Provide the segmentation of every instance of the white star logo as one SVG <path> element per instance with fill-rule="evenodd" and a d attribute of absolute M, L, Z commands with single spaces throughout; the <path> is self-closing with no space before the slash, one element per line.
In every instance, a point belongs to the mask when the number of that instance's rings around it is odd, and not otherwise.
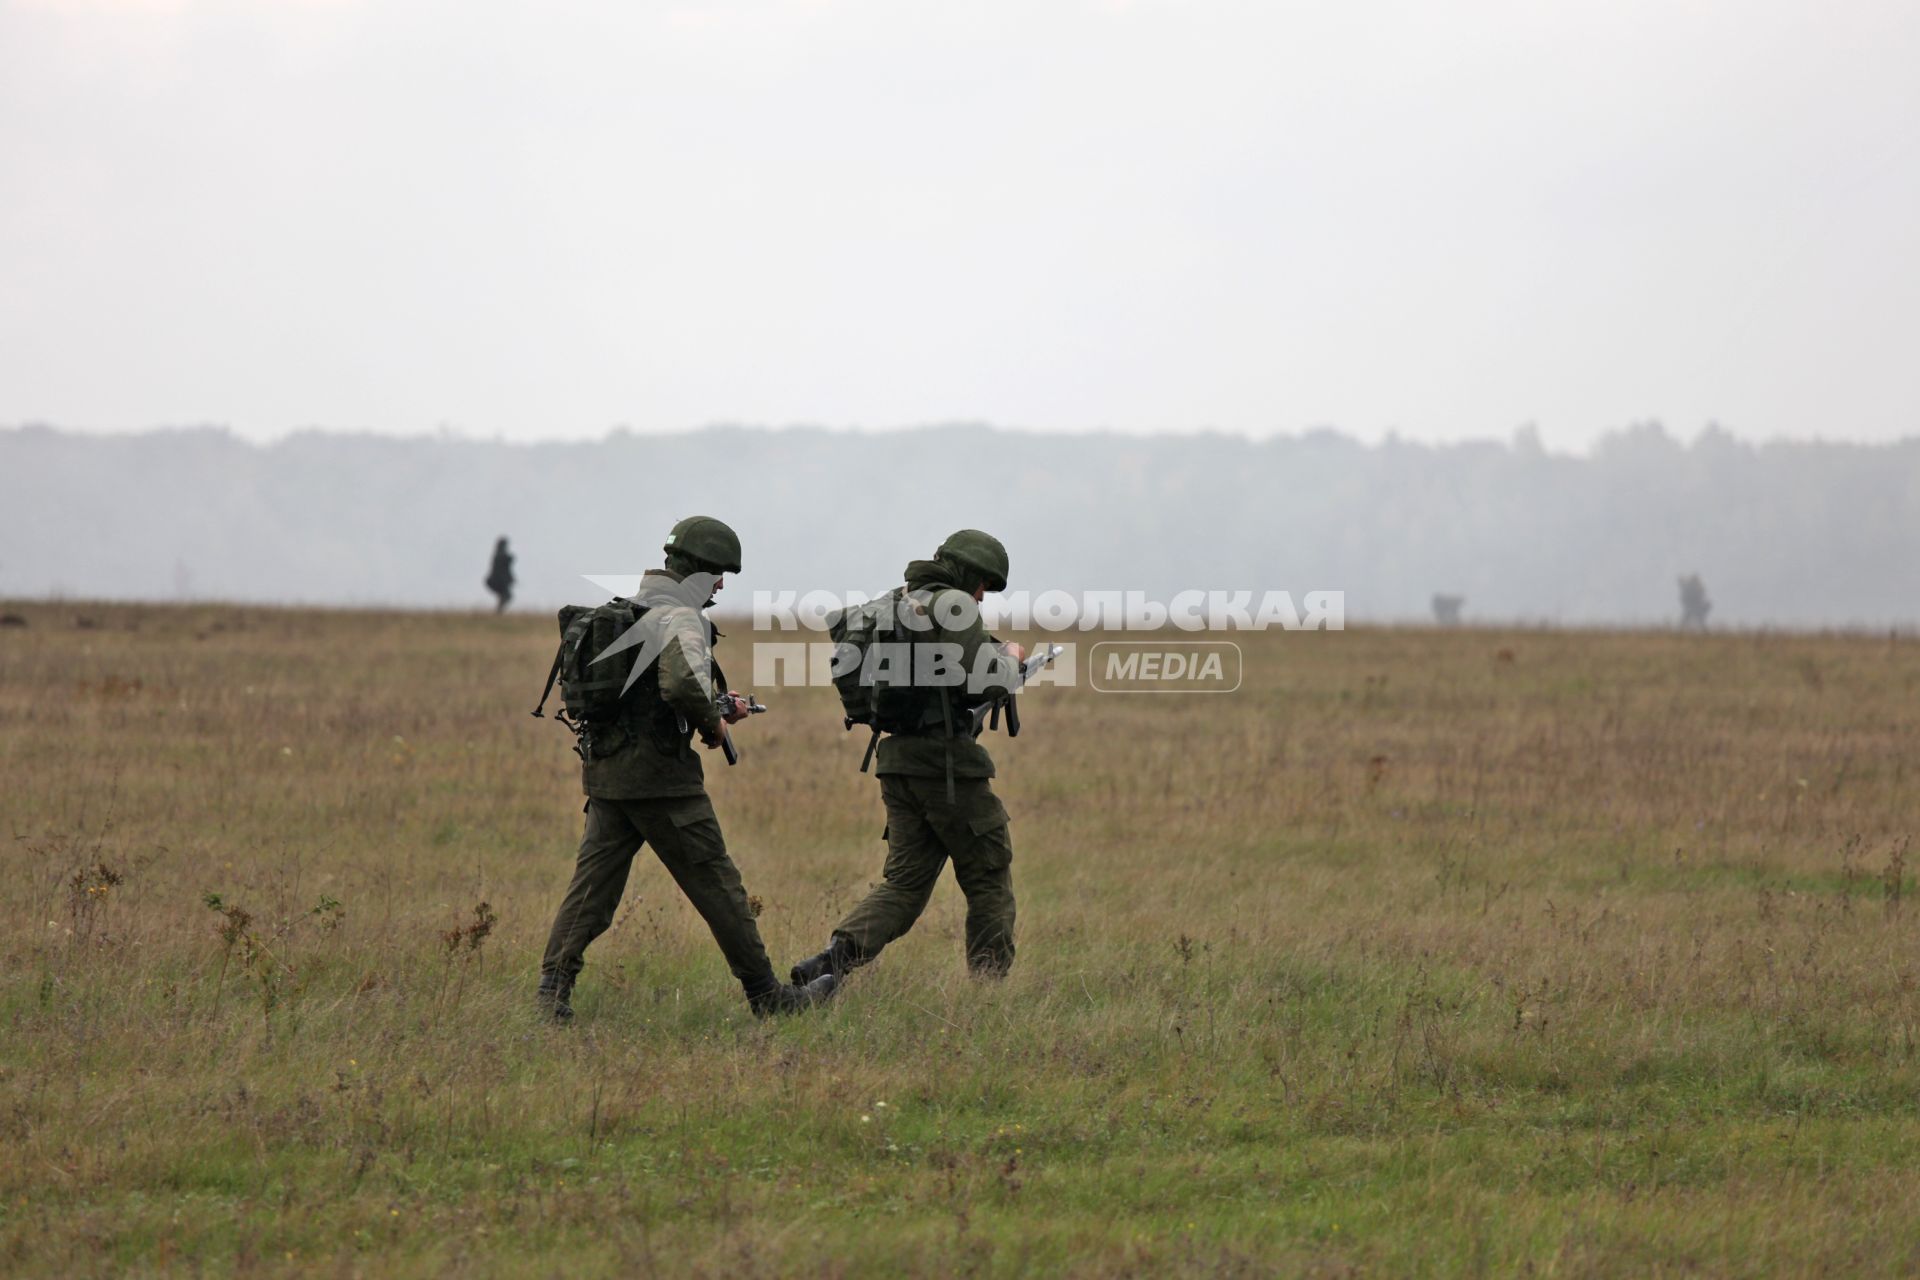
<path fill-rule="evenodd" d="M 623 695 L 658 659 L 668 643 L 677 641 L 705 697 L 713 697 L 709 632 L 701 612 L 710 602 L 719 575 L 696 572 L 677 582 L 663 575 L 583 575 L 593 584 L 644 609 L 643 613 L 618 639 L 590 661 L 590 666 L 638 645 L 640 651 L 622 690 Z"/>

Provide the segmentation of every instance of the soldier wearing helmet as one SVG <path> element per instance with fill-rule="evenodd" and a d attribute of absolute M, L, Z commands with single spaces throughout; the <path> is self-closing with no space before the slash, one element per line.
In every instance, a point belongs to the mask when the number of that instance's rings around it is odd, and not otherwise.
<path fill-rule="evenodd" d="M 573 877 L 552 928 L 542 963 L 538 1002 L 558 1021 L 574 1016 L 569 1000 L 588 945 L 612 924 L 636 852 L 647 843 L 704 919 L 757 1015 L 798 1011 L 831 995 L 836 979 L 825 978 L 803 988 L 781 984 L 764 948 L 739 871 L 728 854 L 692 741 L 696 734 L 709 750 L 720 745 L 722 722 L 734 723 L 748 714 L 743 700 L 729 690 L 711 649 L 719 634 L 701 612 L 724 585 L 724 574 L 741 571 L 741 543 L 731 527 L 713 517 L 697 516 L 677 522 L 665 542 L 665 568 L 646 574 L 631 599 L 647 637 L 630 694 L 621 698 L 619 719 L 594 729 L 592 750 L 583 752 L 586 827 Z"/>
<path fill-rule="evenodd" d="M 682 578 L 691 573 L 706 572 L 716 576 L 731 572 L 741 572 L 741 545 L 735 532 L 721 520 L 706 516 L 692 516 L 675 523 L 663 546 L 667 572 Z"/>
<path fill-rule="evenodd" d="M 1003 976 L 1013 963 L 1015 906 L 1010 867 L 1012 856 L 1008 813 L 990 786 L 995 770 L 986 749 L 968 731 L 971 686 L 941 686 L 919 729 L 888 732 L 878 743 L 876 768 L 886 812 L 888 850 L 881 883 L 836 926 L 825 950 L 795 966 L 790 975 L 795 984 L 844 975 L 909 930 L 925 909 L 941 871 L 949 861 L 967 902 L 964 948 L 969 971 L 980 976 Z M 962 530 L 949 537 L 930 560 L 911 561 L 905 575 L 907 595 L 926 622 L 911 643 L 946 645 L 966 673 L 992 666 L 1010 672 L 1025 656 L 1019 645 L 997 643 L 981 624 L 977 605 L 985 591 L 1006 589 L 1010 566 L 1006 549 L 996 538 L 977 530 Z"/>

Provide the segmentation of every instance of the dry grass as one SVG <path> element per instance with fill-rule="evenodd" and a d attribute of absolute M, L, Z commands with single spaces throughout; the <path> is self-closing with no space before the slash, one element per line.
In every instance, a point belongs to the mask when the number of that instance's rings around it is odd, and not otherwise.
<path fill-rule="evenodd" d="M 1908 841 L 1920 822 L 1920 644 L 1889 639 L 1457 631 L 1252 636 L 1244 697 L 1159 699 L 1050 690 L 1029 702 L 1027 735 L 997 750 L 1015 833 L 1021 960 L 1003 986 L 962 977 L 958 892 L 944 884 L 927 918 L 823 1015 L 769 1026 L 751 1021 L 700 924 L 655 865 L 638 870 L 620 923 L 592 952 L 571 1032 L 538 1025 L 530 1003 L 538 947 L 570 866 L 580 803 L 564 733 L 527 717 L 550 652 L 551 623 L 535 618 L 12 605 L 31 625 L 0 630 L 0 1271 L 30 1275 L 169 1270 L 367 1274 L 1408 1274 L 1910 1274 L 1920 1265 L 1919 930 Z M 879 867 L 879 800 L 827 691 L 762 690 L 776 712 L 741 727 L 742 767 L 715 770 L 715 802 L 779 963 L 812 949 Z"/>

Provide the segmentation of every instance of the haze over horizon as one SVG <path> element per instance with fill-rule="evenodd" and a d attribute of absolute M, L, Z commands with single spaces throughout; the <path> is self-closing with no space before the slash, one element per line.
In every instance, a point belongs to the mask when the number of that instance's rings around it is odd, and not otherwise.
<path fill-rule="evenodd" d="M 636 574 L 657 563 L 666 529 L 690 513 L 723 514 L 747 547 L 740 591 L 880 591 L 956 527 L 982 527 L 1003 538 L 1013 555 L 1015 590 L 1134 591 L 1344 591 L 1354 621 L 1425 619 L 1433 593 L 1465 594 L 1469 621 L 1653 625 L 1674 621 L 1678 575 L 1703 573 L 1719 625 L 1912 626 L 1920 616 L 1920 439 L 1889 445 L 1743 443 L 1721 430 L 1684 442 L 1651 424 L 1606 435 L 1586 458 L 1550 452 L 1528 433 L 1504 443 L 1364 445 L 1332 431 L 1256 442 L 1227 436 L 1083 439 L 964 426 L 871 435 L 743 428 L 533 444 L 307 433 L 264 446 L 212 429 L 101 437 L 44 429 L 0 430 L 0 595 L 468 607 L 486 602 L 480 581 L 494 537 L 508 534 L 518 555 L 516 608 L 540 609 L 593 596 L 584 574 Z"/>
<path fill-rule="evenodd" d="M 1716 422 L 1737 438 L 1893 441 L 1920 433 L 1920 155 L 1910 138 L 1920 99 L 1920 7 L 1885 0 L 1822 8 L 1794 0 L 1631 1 L 1583 10 L 1484 0 L 1441 7 L 1400 0 L 1329 6 L 1105 0 L 946 5 L 868 0 L 773 0 L 563 8 L 490 0 L 0 0 L 0 421 L 96 432 L 212 422 L 259 441 L 303 428 L 535 440 L 688 430 L 715 421 L 873 428 L 970 420 L 1045 431 L 1300 433 L 1325 424 L 1367 441 L 1503 440 L 1532 422 L 1549 450 L 1586 452 L 1608 431 L 1656 418 L 1687 439 Z"/>
<path fill-rule="evenodd" d="M 1590 458 L 1613 441 L 1651 433 L 1682 449 L 1733 442 L 1750 449 L 1826 446 L 1885 450 L 1920 444 L 1920 430 L 1882 440 L 1862 441 L 1799 436 L 1753 439 L 1711 420 L 1692 430 L 1677 428 L 1655 416 L 1607 426 L 1587 442 L 1557 447 L 1534 421 L 1503 431 L 1468 432 L 1455 439 L 1423 439 L 1389 427 L 1371 436 L 1330 423 L 1259 432 L 1197 426 L 1185 428 L 1043 427 L 970 419 L 934 420 L 875 425 L 852 425 L 813 421 L 761 422 L 723 420 L 648 429 L 624 422 L 574 434 L 548 433 L 536 436 L 505 431 L 485 433 L 445 423 L 426 428 L 404 430 L 301 424 L 271 433 L 248 432 L 223 421 L 169 422 L 123 427 L 91 427 L 36 419 L 0 422 L 0 434 L 37 433 L 106 440 L 213 434 L 256 449 L 267 449 L 303 438 L 363 439 L 401 443 L 475 444 L 525 448 L 544 446 L 586 446 L 633 440 L 685 438 L 719 432 L 775 437 L 787 434 L 817 434 L 856 440 L 969 430 L 1016 437 L 1053 437 L 1063 441 L 1188 442 L 1211 438 L 1266 445 L 1330 438 L 1368 452 L 1406 446 L 1437 451 L 1494 447 L 1572 459 Z"/>
<path fill-rule="evenodd" d="M 94 428 L 44 421 L 0 422 L 0 431 L 49 431 L 71 436 L 109 439 L 212 432 L 256 448 L 277 446 L 299 437 L 367 438 L 402 443 L 438 442 L 516 446 L 564 445 L 587 446 L 636 438 L 679 438 L 711 432 L 816 433 L 844 437 L 884 437 L 962 429 L 1087 441 L 1108 438 L 1146 442 L 1192 440 L 1213 437 L 1263 443 L 1334 437 L 1370 451 L 1405 445 L 1437 449 L 1485 446 L 1516 447 L 1568 458 L 1589 458 L 1611 438 L 1648 430 L 1660 432 L 1680 446 L 1732 439 L 1753 447 L 1856 443 L 1865 446 L 1900 446 L 1920 441 L 1920 430 L 1884 440 L 1854 441 L 1805 435 L 1753 439 L 1712 420 L 1693 430 L 1677 429 L 1657 418 L 1611 425 L 1589 440 L 1554 444 L 1536 422 L 1523 423 L 1507 431 L 1467 432 L 1453 439 L 1425 439 L 1388 428 L 1370 435 L 1327 423 L 1267 431 L 1239 431 L 1210 426 L 1180 428 L 1072 427 L 1037 427 L 981 421 L 926 421 L 884 425 L 848 425 L 808 421 L 766 422 L 718 421 L 647 429 L 624 423 L 576 433 L 477 432 L 446 423 L 419 429 L 342 428 L 308 423 L 269 433 L 244 431 L 224 422 L 182 422 L 122 427 Z"/>

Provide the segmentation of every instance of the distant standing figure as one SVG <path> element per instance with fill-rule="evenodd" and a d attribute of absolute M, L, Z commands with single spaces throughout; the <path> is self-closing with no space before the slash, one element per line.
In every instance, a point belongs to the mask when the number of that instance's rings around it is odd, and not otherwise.
<path fill-rule="evenodd" d="M 1682 629 L 1705 629 L 1711 608 L 1701 577 L 1696 572 L 1678 578 L 1682 612 L 1680 623 Z"/>
<path fill-rule="evenodd" d="M 1461 612 L 1466 597 L 1455 595 L 1435 594 L 1431 599 L 1431 605 L 1436 623 L 1441 626 L 1457 626 L 1460 621 Z"/>
<path fill-rule="evenodd" d="M 510 604 L 515 580 L 513 572 L 514 557 L 509 550 L 507 537 L 502 536 L 497 540 L 492 556 L 490 568 L 484 584 L 497 598 L 496 612 L 501 612 Z"/>

